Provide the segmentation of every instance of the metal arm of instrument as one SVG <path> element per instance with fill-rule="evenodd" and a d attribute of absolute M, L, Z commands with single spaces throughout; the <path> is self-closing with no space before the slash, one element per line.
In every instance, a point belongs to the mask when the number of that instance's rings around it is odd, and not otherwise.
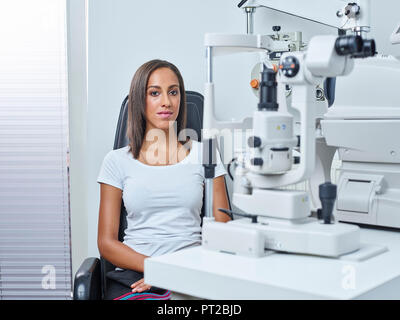
<path fill-rule="evenodd" d="M 339 29 L 347 30 L 351 30 L 355 32 L 369 31 L 370 21 L 370 0 L 361 0 L 351 3 L 347 1 L 337 0 L 309 0 L 305 1 L 287 0 L 283 1 L 279 0 L 248 0 L 242 7 L 243 9 L 264 7 L 291 15 L 321 24 Z"/>

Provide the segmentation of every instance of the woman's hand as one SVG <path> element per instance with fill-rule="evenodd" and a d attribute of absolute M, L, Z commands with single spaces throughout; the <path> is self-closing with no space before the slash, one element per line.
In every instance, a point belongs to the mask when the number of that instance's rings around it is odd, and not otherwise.
<path fill-rule="evenodd" d="M 136 282 L 131 285 L 132 291 L 133 292 L 137 292 L 139 293 L 150 289 L 151 287 L 151 286 L 144 283 L 144 279 L 142 277 L 142 279 Z"/>

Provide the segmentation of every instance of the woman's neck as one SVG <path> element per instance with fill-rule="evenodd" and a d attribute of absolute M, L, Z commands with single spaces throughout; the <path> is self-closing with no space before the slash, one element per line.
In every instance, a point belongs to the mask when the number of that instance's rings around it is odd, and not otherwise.
<path fill-rule="evenodd" d="M 166 129 L 152 128 L 150 129 L 146 129 L 142 145 L 141 150 L 147 150 L 150 148 L 155 148 L 161 151 L 167 151 L 171 149 L 174 150 L 178 145 L 178 141 L 177 136 L 175 130 L 171 129 Z"/>
<path fill-rule="evenodd" d="M 161 165 L 174 164 L 180 161 L 181 156 L 178 152 L 181 146 L 178 142 L 177 136 L 172 127 L 170 130 L 164 130 L 156 128 L 151 128 L 153 129 L 146 130 L 140 153 L 139 158 L 142 161 L 154 165 Z"/>

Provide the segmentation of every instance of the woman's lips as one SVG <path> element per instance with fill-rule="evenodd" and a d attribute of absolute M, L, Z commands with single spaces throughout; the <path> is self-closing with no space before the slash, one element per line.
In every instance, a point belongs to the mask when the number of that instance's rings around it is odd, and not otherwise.
<path fill-rule="evenodd" d="M 170 112 L 159 112 L 161 113 L 157 113 L 158 116 L 164 119 L 168 118 L 174 113 Z"/>

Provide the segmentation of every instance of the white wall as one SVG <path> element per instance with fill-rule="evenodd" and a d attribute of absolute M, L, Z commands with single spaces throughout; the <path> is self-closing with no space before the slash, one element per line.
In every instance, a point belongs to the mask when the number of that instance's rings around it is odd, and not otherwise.
<path fill-rule="evenodd" d="M 86 116 L 87 108 L 87 81 L 86 36 L 85 32 L 86 26 L 86 22 L 85 1 L 79 0 L 69 0 L 67 3 L 67 19 L 68 35 L 67 39 L 68 57 L 68 85 L 69 119 L 70 161 L 70 201 L 71 223 L 72 270 L 74 276 L 82 261 L 88 256 L 88 238 L 87 233 L 88 229 L 87 200 L 87 174 L 86 164 L 87 158 L 86 154 L 87 138 L 87 120 Z"/>
<path fill-rule="evenodd" d="M 99 195 L 99 187 L 96 180 L 103 157 L 113 146 L 114 135 L 121 102 L 128 92 L 131 79 L 136 69 L 143 63 L 154 58 L 166 59 L 174 63 L 180 69 L 185 80 L 186 89 L 202 92 L 205 78 L 205 66 L 203 36 L 206 32 L 245 33 L 245 14 L 236 6 L 239 1 L 227 0 L 168 0 L 139 1 L 125 0 L 89 0 L 89 40 L 88 75 L 87 146 L 87 184 L 88 252 L 90 256 L 98 256 L 97 243 L 97 226 Z M 217 116 L 222 117 L 227 114 L 238 117 L 253 110 L 257 101 L 248 87 L 249 75 L 254 62 L 254 57 L 246 60 L 239 56 L 222 60 L 216 58 L 216 72 L 215 79 L 217 91 Z M 282 31 L 303 31 L 303 37 L 306 42 L 314 34 L 337 34 L 334 29 L 280 13 L 265 9 L 259 9 L 255 17 L 255 33 L 270 34 L 272 25 L 282 25 Z M 388 42 L 388 37 L 400 17 L 394 13 L 400 12 L 400 4 L 394 0 L 388 1 L 373 1 L 372 20 L 376 27 L 372 35 L 376 36 L 378 50 L 399 55 L 400 46 L 393 48 Z M 383 6 L 383 2 L 392 6 Z"/>

